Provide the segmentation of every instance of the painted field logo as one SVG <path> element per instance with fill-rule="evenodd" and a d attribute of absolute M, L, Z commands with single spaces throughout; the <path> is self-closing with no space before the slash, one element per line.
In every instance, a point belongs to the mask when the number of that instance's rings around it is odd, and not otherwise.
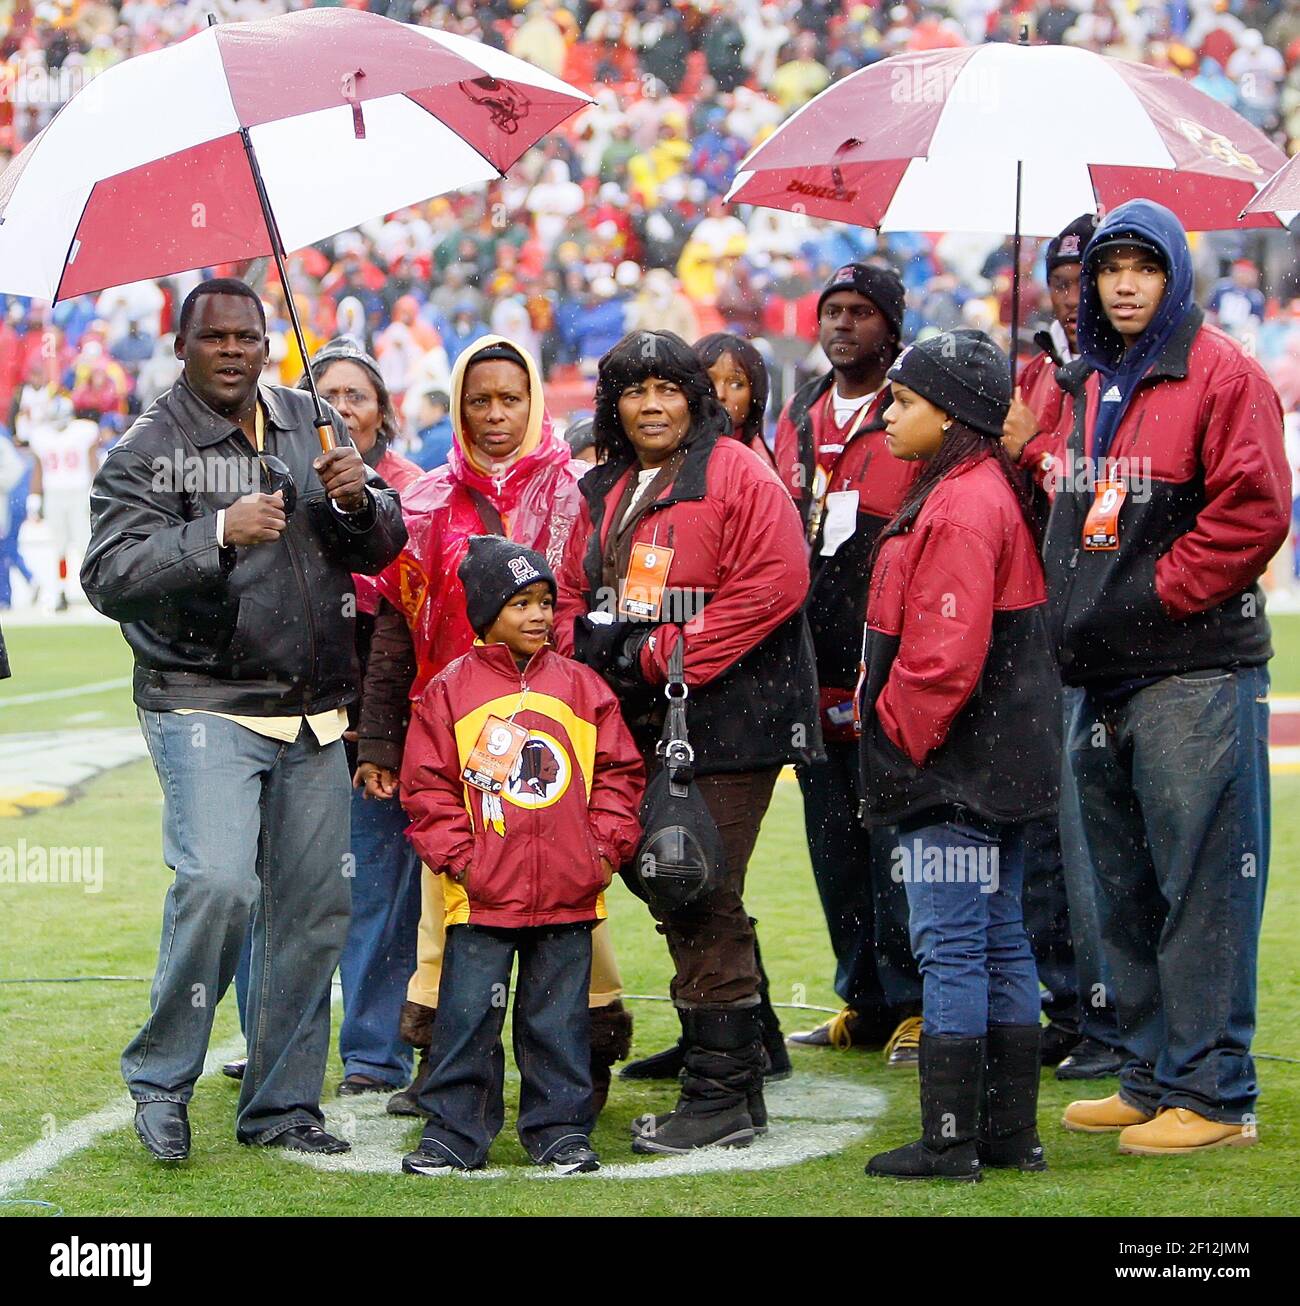
<path fill-rule="evenodd" d="M 152 1250 L 150 1243 L 111 1243 L 83 1242 L 74 1235 L 67 1243 L 56 1243 L 51 1246 L 50 1276 L 56 1277 L 130 1278 L 134 1286 L 148 1286 L 151 1282 L 151 1268 Z"/>
<path fill-rule="evenodd" d="M 890 875 L 895 883 L 912 883 L 979 884 L 981 893 L 990 894 L 997 892 L 999 877 L 999 850 L 997 846 L 965 845 L 942 847 L 924 844 L 916 837 L 910 845 L 901 843 L 893 849 Z"/>

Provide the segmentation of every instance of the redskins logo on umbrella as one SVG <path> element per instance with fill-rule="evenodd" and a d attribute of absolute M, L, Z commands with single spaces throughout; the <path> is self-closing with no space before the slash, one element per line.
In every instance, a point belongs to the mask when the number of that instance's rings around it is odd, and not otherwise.
<path fill-rule="evenodd" d="M 461 89 L 473 104 L 488 110 L 494 126 L 507 135 L 517 132 L 521 122 L 528 112 L 527 103 L 512 85 L 488 76 L 459 83 Z"/>

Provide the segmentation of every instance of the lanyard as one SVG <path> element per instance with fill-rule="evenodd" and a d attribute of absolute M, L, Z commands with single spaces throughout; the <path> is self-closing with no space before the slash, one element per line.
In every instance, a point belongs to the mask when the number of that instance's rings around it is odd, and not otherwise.
<path fill-rule="evenodd" d="M 815 501 L 809 515 L 807 532 L 809 543 L 815 543 L 828 497 L 838 465 L 849 445 L 859 431 L 875 401 L 876 396 L 872 395 L 859 409 L 848 431 L 844 436 L 841 451 L 834 464 L 826 474 L 825 482 L 820 495 Z M 834 408 L 833 404 L 834 388 L 827 395 L 828 414 L 834 422 Z M 814 466 L 820 471 L 817 461 L 817 451 L 814 451 Z"/>

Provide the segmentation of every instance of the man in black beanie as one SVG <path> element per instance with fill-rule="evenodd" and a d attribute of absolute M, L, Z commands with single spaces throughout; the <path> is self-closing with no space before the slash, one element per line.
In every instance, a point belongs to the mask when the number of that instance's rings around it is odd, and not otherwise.
<path fill-rule="evenodd" d="M 795 1046 L 887 1048 L 887 1065 L 913 1068 L 917 1056 L 921 994 L 920 976 L 908 942 L 906 896 L 889 875 L 890 833 L 865 831 L 851 818 L 857 802 L 857 750 L 852 727 L 852 704 L 873 544 L 879 531 L 896 512 L 917 473 L 916 465 L 889 457 L 884 445 L 883 410 L 889 405 L 885 374 L 900 352 L 905 302 L 903 283 L 889 267 L 852 262 L 837 269 L 823 288 L 818 307 L 819 341 L 832 370 L 797 390 L 781 417 L 776 434 L 777 469 L 799 507 L 813 555 L 808 609 L 821 689 L 820 710 L 827 761 L 800 769 L 810 854 L 837 965 L 835 987 L 846 1006 L 833 1020 L 787 1040 Z"/>

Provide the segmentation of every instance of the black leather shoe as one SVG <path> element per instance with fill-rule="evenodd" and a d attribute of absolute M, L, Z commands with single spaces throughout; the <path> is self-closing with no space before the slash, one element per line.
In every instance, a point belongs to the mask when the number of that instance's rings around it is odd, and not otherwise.
<path fill-rule="evenodd" d="M 186 1105 L 169 1101 L 137 1102 L 134 1121 L 136 1133 L 144 1145 L 155 1158 L 165 1161 L 185 1160 L 190 1153 L 191 1135 Z"/>
<path fill-rule="evenodd" d="M 1062 1081 L 1096 1079 L 1119 1075 L 1126 1059 L 1124 1054 L 1091 1037 L 1084 1037 L 1058 1065 L 1055 1072 L 1056 1078 Z"/>
<path fill-rule="evenodd" d="M 377 1093 L 392 1093 L 393 1086 L 364 1075 L 353 1074 L 345 1077 L 339 1084 L 337 1090 L 337 1096 L 343 1097 Z"/>
<path fill-rule="evenodd" d="M 343 1154 L 351 1151 L 351 1144 L 330 1134 L 319 1126 L 303 1124 L 287 1129 L 268 1142 L 266 1146 L 319 1154 Z"/>
<path fill-rule="evenodd" d="M 223 1075 L 235 1080 L 242 1080 L 246 1072 L 248 1057 L 242 1057 L 223 1064 L 221 1070 Z"/>
<path fill-rule="evenodd" d="M 1081 1037 L 1077 1026 L 1051 1020 L 1043 1030 L 1041 1037 L 1041 1063 L 1043 1067 L 1054 1067 L 1073 1051 L 1080 1041 Z"/>

